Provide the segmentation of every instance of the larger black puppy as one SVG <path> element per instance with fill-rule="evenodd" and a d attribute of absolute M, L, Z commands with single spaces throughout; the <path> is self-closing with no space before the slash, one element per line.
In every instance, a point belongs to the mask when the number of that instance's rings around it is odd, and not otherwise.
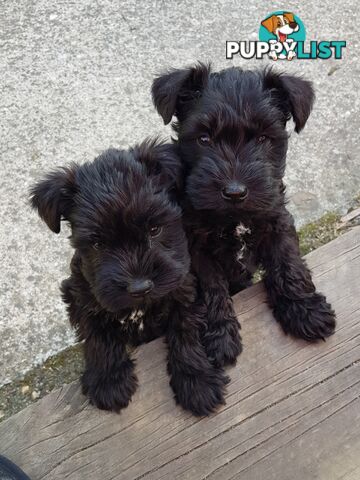
<path fill-rule="evenodd" d="M 208 354 L 219 364 L 234 362 L 240 351 L 240 343 L 236 321 L 229 295 L 238 291 L 250 283 L 252 275 L 259 264 L 265 269 L 265 283 L 274 315 L 286 333 L 311 341 L 330 336 L 335 330 L 335 316 L 325 297 L 316 291 L 309 271 L 300 256 L 298 242 L 292 217 L 286 209 L 283 182 L 288 141 L 286 123 L 292 116 L 297 133 L 303 129 L 312 108 L 314 93 L 310 83 L 297 77 L 275 73 L 271 70 L 257 71 L 244 71 L 239 68 L 230 68 L 214 74 L 207 65 L 199 64 L 192 68 L 172 71 L 157 78 L 153 85 L 153 100 L 165 123 L 169 123 L 174 115 L 178 118 L 174 128 L 178 135 L 178 144 L 187 169 L 185 211 L 193 268 L 200 280 L 208 307 L 209 325 L 204 341 Z"/>
<path fill-rule="evenodd" d="M 82 378 L 83 391 L 97 407 L 117 411 L 127 406 L 137 385 L 133 362 L 126 349 L 127 344 L 139 344 L 165 333 L 169 348 L 168 367 L 177 401 L 185 408 L 199 415 L 208 414 L 223 401 L 224 388 L 227 379 L 221 370 L 215 368 L 208 359 L 199 337 L 206 313 L 202 305 L 195 300 L 195 281 L 189 273 L 190 262 L 185 234 L 182 226 L 181 211 L 175 201 L 176 193 L 182 178 L 181 165 L 174 146 L 147 142 L 128 151 L 108 150 L 93 162 L 80 166 L 75 164 L 51 173 L 32 189 L 32 204 L 53 232 L 59 233 L 61 219 L 67 220 L 71 227 L 71 244 L 76 249 L 71 265 L 71 277 L 62 283 L 63 300 L 67 303 L 71 323 L 76 329 L 80 340 L 84 340 L 85 356 L 85 371 Z"/>

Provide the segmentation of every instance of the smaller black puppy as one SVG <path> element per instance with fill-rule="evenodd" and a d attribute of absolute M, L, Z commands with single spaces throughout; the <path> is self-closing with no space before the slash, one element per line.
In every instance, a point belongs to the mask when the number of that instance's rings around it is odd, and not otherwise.
<path fill-rule="evenodd" d="M 208 414 L 224 401 L 223 396 L 227 377 L 210 363 L 199 338 L 206 314 L 202 305 L 195 301 L 196 285 L 193 277 L 189 273 L 189 257 L 186 238 L 182 225 L 181 211 L 176 202 L 176 195 L 182 179 L 181 165 L 174 146 L 148 141 L 128 151 L 111 149 L 98 157 L 94 162 L 81 165 L 72 164 L 49 174 L 32 189 L 32 205 L 53 232 L 59 233 L 61 219 L 67 220 L 71 227 L 71 244 L 76 249 L 71 264 L 71 277 L 62 283 L 63 300 L 67 303 L 71 324 L 76 328 L 79 340 L 84 340 L 85 360 L 85 371 L 82 377 L 83 390 L 93 404 L 102 409 L 118 411 L 127 406 L 137 386 L 134 364 L 127 351 L 127 344 L 137 345 L 165 333 L 169 349 L 168 368 L 177 402 L 197 415 Z"/>
<path fill-rule="evenodd" d="M 277 73 L 272 70 L 248 71 L 236 67 L 213 73 L 209 66 L 200 63 L 194 67 L 174 70 L 160 76 L 154 81 L 152 93 L 155 105 L 165 123 L 169 123 L 174 115 L 177 119 L 174 128 L 178 135 L 177 143 L 186 168 L 186 185 L 184 217 L 188 235 L 193 270 L 199 279 L 208 310 L 208 330 L 203 340 L 209 357 L 221 365 L 234 362 L 241 349 L 237 323 L 229 294 L 235 293 L 248 285 L 257 266 L 261 265 L 265 271 L 264 281 L 275 317 L 286 332 L 309 341 L 325 338 L 335 331 L 335 315 L 324 296 L 316 291 L 310 273 L 300 255 L 298 240 L 292 217 L 286 208 L 285 189 L 283 182 L 288 142 L 286 123 L 293 117 L 296 132 L 301 132 L 312 109 L 314 94 L 311 83 L 295 76 Z"/>

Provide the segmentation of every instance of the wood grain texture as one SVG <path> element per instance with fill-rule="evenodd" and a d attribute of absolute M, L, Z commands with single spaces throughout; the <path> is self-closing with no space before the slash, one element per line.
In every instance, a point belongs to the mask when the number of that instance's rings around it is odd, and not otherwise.
<path fill-rule="evenodd" d="M 0 426 L 0 451 L 24 469 L 33 480 L 78 479 L 158 480 L 162 479 L 265 480 L 359 480 L 360 473 L 360 226 L 307 256 L 316 284 L 332 303 L 337 313 L 338 323 L 336 334 L 325 343 L 311 344 L 285 336 L 273 319 L 267 306 L 263 286 L 259 284 L 238 294 L 235 299 L 236 310 L 241 321 L 244 351 L 236 367 L 228 369 L 232 380 L 228 388 L 227 403 L 217 414 L 207 418 L 195 418 L 175 405 L 168 382 L 165 365 L 166 352 L 161 339 L 138 349 L 137 368 L 140 386 L 130 406 L 119 415 L 100 411 L 88 405 L 76 383 L 63 387 L 4 422 Z"/>

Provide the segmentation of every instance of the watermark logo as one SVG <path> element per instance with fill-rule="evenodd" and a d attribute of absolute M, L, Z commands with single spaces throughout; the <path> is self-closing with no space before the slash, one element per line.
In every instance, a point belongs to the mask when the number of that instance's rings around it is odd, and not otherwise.
<path fill-rule="evenodd" d="M 305 27 L 299 17 L 290 12 L 285 12 L 281 11 L 272 13 L 261 22 L 259 33 L 259 40 L 262 42 L 267 42 L 270 46 L 269 57 L 274 60 L 282 59 L 293 60 L 297 55 L 296 51 L 297 43 L 305 41 L 306 35 Z"/>
<path fill-rule="evenodd" d="M 255 58 L 261 59 L 267 56 L 274 61 L 281 60 L 286 60 L 290 61 L 296 58 L 301 60 L 308 59 L 328 59 L 332 57 L 336 59 L 342 59 L 343 50 L 346 46 L 346 41 L 340 40 L 323 41 L 319 42 L 312 40 L 307 44 L 305 43 L 306 37 L 306 30 L 304 25 L 300 18 L 292 12 L 282 10 L 273 12 L 267 16 L 260 22 L 259 37 L 259 41 L 226 41 L 226 59 L 232 59 L 235 55 L 239 55 L 245 59 Z"/>

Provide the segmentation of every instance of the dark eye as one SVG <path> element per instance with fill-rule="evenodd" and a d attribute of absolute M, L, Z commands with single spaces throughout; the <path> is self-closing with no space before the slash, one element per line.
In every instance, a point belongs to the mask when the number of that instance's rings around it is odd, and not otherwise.
<path fill-rule="evenodd" d="M 211 143 L 211 138 L 207 135 L 203 135 L 199 137 L 198 140 L 199 145 L 204 146 L 209 146 Z"/>
<path fill-rule="evenodd" d="M 154 238 L 158 237 L 161 233 L 162 231 L 162 227 L 158 226 L 152 226 L 149 231 L 149 235 L 153 238 Z"/>
<path fill-rule="evenodd" d="M 262 135 L 257 138 L 257 143 L 264 143 L 267 139 L 268 137 L 266 135 Z"/>

